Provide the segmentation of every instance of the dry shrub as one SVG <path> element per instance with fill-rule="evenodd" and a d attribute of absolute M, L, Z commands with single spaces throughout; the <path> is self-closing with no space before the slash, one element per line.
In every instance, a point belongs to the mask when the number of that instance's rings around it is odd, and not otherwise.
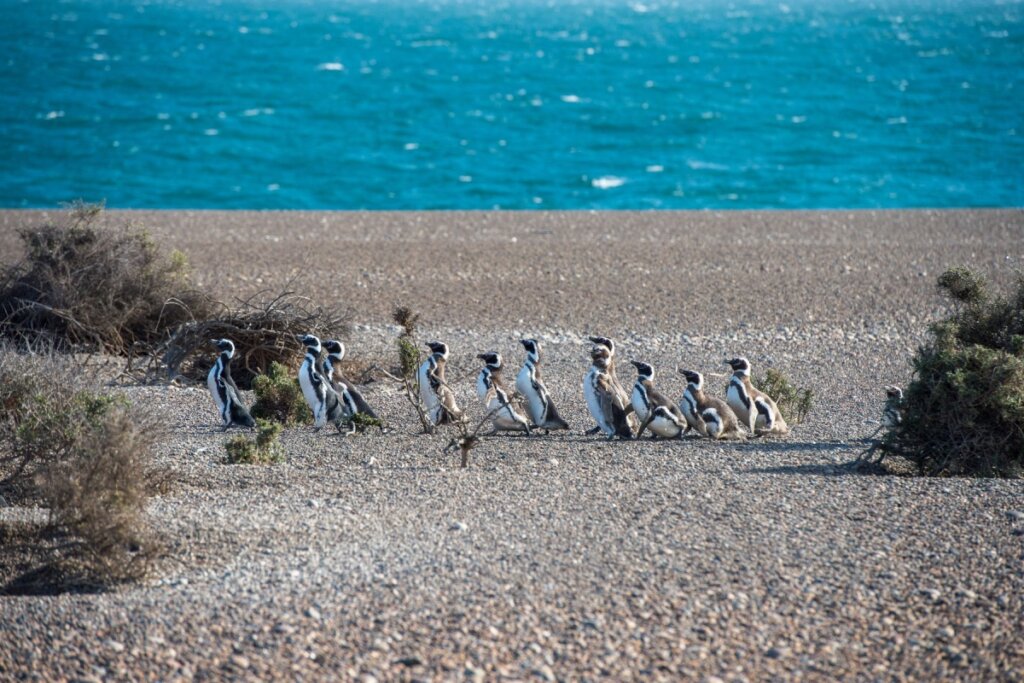
<path fill-rule="evenodd" d="M 758 389 L 772 398 L 775 402 L 784 419 L 792 426 L 802 423 L 813 406 L 813 394 L 812 390 L 795 386 L 779 371 L 773 368 L 769 368 L 764 375 L 753 379 L 752 383 Z"/>
<path fill-rule="evenodd" d="M 84 431 L 72 455 L 48 468 L 42 478 L 42 492 L 54 527 L 67 533 L 67 541 L 59 559 L 65 570 L 83 580 L 102 584 L 117 583 L 144 578 L 162 551 L 162 546 L 147 524 L 145 510 L 149 494 L 145 476 L 153 443 L 153 431 L 140 428 L 139 416 L 129 409 L 119 407 L 105 413 L 94 426 Z"/>
<path fill-rule="evenodd" d="M 303 424 L 311 423 L 313 419 L 296 376 L 289 368 L 272 360 L 266 374 L 256 376 L 251 385 L 257 398 L 250 411 L 254 418 L 272 421 L 288 427 Z"/>
<path fill-rule="evenodd" d="M 264 291 L 240 302 L 232 310 L 225 306 L 207 318 L 182 325 L 168 342 L 163 353 L 163 361 L 172 376 L 181 375 L 194 380 L 203 380 L 216 359 L 209 346 L 209 339 L 226 338 L 235 342 L 236 354 L 232 364 L 233 377 L 240 388 L 250 390 L 257 375 L 269 372 L 271 363 L 276 362 L 288 367 L 297 367 L 305 348 L 296 340 L 299 335 L 314 334 L 322 338 L 345 338 L 349 329 L 350 311 L 339 307 L 327 308 L 313 304 L 311 300 L 289 291 L 274 295 Z"/>
<path fill-rule="evenodd" d="M 26 250 L 23 260 L 0 270 L 0 335 L 24 345 L 47 344 L 59 350 L 80 349 L 126 355 L 149 352 L 183 322 L 207 316 L 212 308 L 211 299 L 191 285 L 187 261 L 181 252 L 163 253 L 146 230 L 130 225 L 114 228 L 102 227 L 95 223 L 102 207 L 75 204 L 61 222 L 21 231 L 20 236 Z"/>
<path fill-rule="evenodd" d="M 49 526 L 35 530 L 35 555 L 46 568 L 37 579 L 69 585 L 96 584 L 106 585 L 143 577 L 160 553 L 160 544 L 146 522 L 145 504 L 164 474 L 151 466 L 151 447 L 161 431 L 153 418 L 130 406 L 123 397 L 101 393 L 95 380 L 68 363 L 69 355 L 27 355 L 0 347 L 0 493 L 11 504 L 41 504 L 49 509 Z"/>
<path fill-rule="evenodd" d="M 897 454 L 911 460 L 922 474 L 1018 477 L 1024 472 L 1024 278 L 1018 278 L 1016 291 L 1010 299 L 991 295 L 985 279 L 966 269 L 960 268 L 948 271 L 939 278 L 939 286 L 956 302 L 952 317 L 931 326 L 932 341 L 920 347 L 913 360 L 914 378 L 904 393 L 903 420 L 888 430 L 880 447 L 886 453 Z"/>
<path fill-rule="evenodd" d="M 285 459 L 278 442 L 278 438 L 283 428 L 280 423 L 257 419 L 257 433 L 254 440 L 244 435 L 239 435 L 232 438 L 224 444 L 226 451 L 225 464 L 271 464 L 281 462 Z"/>

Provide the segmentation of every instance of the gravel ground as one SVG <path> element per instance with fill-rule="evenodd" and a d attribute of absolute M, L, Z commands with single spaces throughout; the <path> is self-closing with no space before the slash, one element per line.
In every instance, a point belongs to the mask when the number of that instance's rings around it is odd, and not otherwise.
<path fill-rule="evenodd" d="M 969 263 L 1005 281 L 1024 256 L 1024 212 L 899 212 L 560 214 L 133 213 L 166 241 L 190 253 L 198 278 L 226 298 L 282 285 L 299 270 L 311 295 L 341 297 L 360 312 L 348 346 L 353 360 L 389 358 L 395 334 L 386 317 L 396 301 L 424 311 L 424 337 L 441 337 L 453 348 L 448 377 L 472 415 L 483 415 L 472 391 L 478 351 L 497 349 L 518 369 L 523 333 L 545 341 L 545 376 L 571 434 L 484 439 L 466 471 L 442 451 L 451 435 L 417 436 L 412 409 L 387 380 L 367 384 L 364 393 L 397 430 L 345 439 L 299 427 L 282 435 L 288 462 L 269 467 L 224 465 L 212 401 L 200 387 L 124 387 L 126 394 L 163 415 L 171 434 L 157 455 L 178 477 L 170 493 L 153 500 L 151 517 L 173 546 L 174 558 L 151 583 L 96 595 L 0 598 L 0 679 L 157 679 L 226 678 L 516 680 L 597 679 L 1023 680 L 1024 665 L 1024 482 L 856 475 L 845 469 L 877 426 L 885 384 L 907 381 L 909 356 L 942 308 L 933 280 L 946 265 Z M 585 335 L 611 333 L 621 342 L 620 378 L 632 384 L 631 357 L 653 363 L 659 388 L 676 397 L 684 388 L 675 366 L 702 369 L 717 392 L 725 384 L 724 356 L 745 353 L 757 369 L 774 366 L 818 395 L 815 411 L 787 437 L 721 445 L 704 441 L 611 443 L 581 434 L 590 424 L 579 387 L 587 365 Z M 0 249 L 14 254 L 13 230 L 42 221 L 40 213 L 0 211 Z M 0 520 L 23 519 L 33 511 L 0 507 Z"/>

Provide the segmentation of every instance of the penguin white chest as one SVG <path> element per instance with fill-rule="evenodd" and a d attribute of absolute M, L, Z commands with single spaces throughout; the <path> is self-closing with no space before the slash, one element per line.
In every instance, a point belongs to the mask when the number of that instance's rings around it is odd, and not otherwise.
<path fill-rule="evenodd" d="M 324 402 L 318 393 L 312 379 L 312 369 L 310 361 L 307 359 L 302 365 L 299 372 L 299 383 L 305 399 L 307 403 L 313 412 L 315 417 L 318 418 Z"/>
<path fill-rule="evenodd" d="M 481 401 L 485 401 L 489 388 L 489 373 L 486 368 L 479 373 L 476 386 L 478 397 Z"/>
<path fill-rule="evenodd" d="M 545 405 L 543 397 L 534 387 L 534 382 L 532 374 L 529 367 L 524 366 L 517 376 L 516 383 L 516 387 L 518 391 L 525 399 L 527 409 L 534 424 L 540 425 L 544 420 Z"/>
<path fill-rule="evenodd" d="M 431 386 L 430 381 L 430 376 L 431 362 L 428 358 L 420 367 L 417 374 L 417 381 L 419 388 L 420 398 L 427 410 L 429 412 L 437 408 L 439 404 L 439 400 L 437 395 Z"/>
<path fill-rule="evenodd" d="M 594 418 L 598 424 L 605 433 L 612 433 L 613 431 L 606 421 L 602 407 L 602 402 L 597 389 L 597 384 L 600 374 L 597 369 L 592 368 L 585 378 L 583 387 L 588 408 Z"/>
<path fill-rule="evenodd" d="M 699 431 L 701 420 L 698 414 L 698 405 L 695 397 L 692 391 L 688 387 L 684 394 L 680 405 L 681 411 L 686 419 L 688 424 L 693 428 Z"/>
<path fill-rule="evenodd" d="M 225 407 L 224 395 L 219 384 L 219 377 L 221 370 L 221 364 L 219 359 L 208 373 L 207 382 L 209 391 L 217 406 L 218 413 L 223 414 Z"/>
<path fill-rule="evenodd" d="M 654 413 L 653 417 L 649 422 L 648 427 L 651 431 L 659 436 L 667 438 L 673 438 L 679 435 L 682 430 L 679 424 L 668 415 L 666 410 L 660 409 Z"/>
<path fill-rule="evenodd" d="M 649 416 L 649 400 L 646 389 L 641 383 L 637 382 L 634 386 L 631 396 L 631 402 L 638 419 L 641 423 L 647 420 Z"/>
<path fill-rule="evenodd" d="M 752 403 L 745 389 L 742 385 L 736 382 L 730 382 L 727 391 L 727 402 L 740 419 L 746 422 L 749 416 L 752 405 L 748 408 L 748 402 Z"/>

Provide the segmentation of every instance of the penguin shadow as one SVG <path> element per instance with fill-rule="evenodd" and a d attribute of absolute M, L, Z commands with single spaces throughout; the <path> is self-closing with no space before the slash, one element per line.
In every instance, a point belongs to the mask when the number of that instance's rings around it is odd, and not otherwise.
<path fill-rule="evenodd" d="M 854 456 L 849 461 L 840 463 L 820 462 L 764 467 L 754 467 L 743 470 L 744 474 L 774 474 L 807 475 L 838 477 L 871 475 L 877 473 L 874 469 L 866 467 L 857 467 L 856 453 L 861 453 L 858 442 L 842 441 L 811 441 L 799 442 L 793 441 L 751 439 L 744 443 L 761 451 L 780 453 L 831 453 L 854 452 Z"/>

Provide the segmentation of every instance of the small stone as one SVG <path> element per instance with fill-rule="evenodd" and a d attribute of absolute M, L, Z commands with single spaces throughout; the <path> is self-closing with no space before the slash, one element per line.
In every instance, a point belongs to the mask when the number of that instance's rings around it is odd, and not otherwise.
<path fill-rule="evenodd" d="M 549 460 L 549 464 L 556 466 L 560 463 L 559 462 L 556 458 L 550 458 Z"/>
<path fill-rule="evenodd" d="M 772 647 L 766 652 L 766 656 L 772 659 L 780 659 L 789 655 L 789 649 L 785 647 Z"/>
<path fill-rule="evenodd" d="M 941 591 L 934 589 L 922 589 L 918 592 L 926 597 L 931 601 L 936 603 L 941 597 Z"/>
<path fill-rule="evenodd" d="M 400 658 L 396 660 L 396 664 L 399 664 L 410 668 L 422 665 L 422 660 L 417 656 L 413 655 Z"/>
<path fill-rule="evenodd" d="M 320 505 L 319 502 L 313 499 L 309 499 L 311 500 L 307 500 L 307 506 L 316 509 L 314 508 L 319 508 Z"/>
<path fill-rule="evenodd" d="M 124 644 L 112 639 L 106 641 L 106 646 L 111 650 L 118 653 L 124 652 L 125 648 Z"/>
<path fill-rule="evenodd" d="M 449 530 L 454 531 L 462 532 L 467 530 L 468 528 L 466 524 L 460 521 L 455 521 L 450 525 Z"/>
<path fill-rule="evenodd" d="M 321 620 L 321 612 L 315 607 L 310 607 L 306 610 L 305 614 L 308 618 L 316 620 Z"/>
<path fill-rule="evenodd" d="M 231 663 L 240 669 L 248 669 L 250 665 L 250 660 L 246 657 L 242 655 L 233 655 L 231 658 Z"/>
<path fill-rule="evenodd" d="M 937 630 L 936 635 L 938 638 L 947 639 L 952 639 L 955 635 L 955 631 L 952 627 L 948 626 L 944 626 Z"/>
<path fill-rule="evenodd" d="M 1024 521 L 1024 511 L 1016 510 L 1008 511 L 1006 514 L 1008 518 L 1011 522 L 1015 522 Z"/>
<path fill-rule="evenodd" d="M 539 677 L 545 681 L 555 681 L 556 679 L 552 669 L 548 665 L 543 665 L 533 671 L 534 675 Z"/>

